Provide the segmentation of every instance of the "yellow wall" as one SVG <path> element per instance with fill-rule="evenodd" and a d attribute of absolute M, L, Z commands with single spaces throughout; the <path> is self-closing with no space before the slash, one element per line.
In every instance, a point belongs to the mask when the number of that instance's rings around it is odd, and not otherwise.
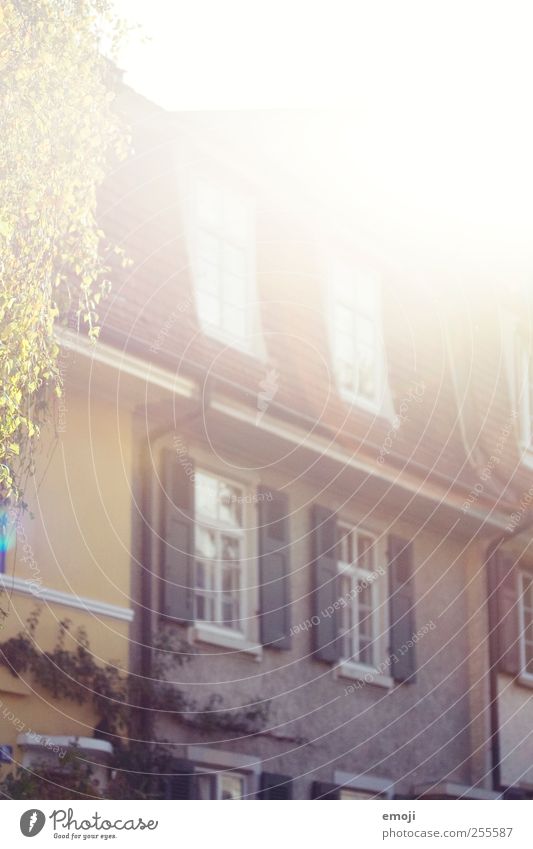
<path fill-rule="evenodd" d="M 116 662 L 124 671 L 128 668 L 129 622 L 112 616 L 89 612 L 44 599 L 45 591 L 50 589 L 130 609 L 131 471 L 131 417 L 127 408 L 118 413 L 115 403 L 101 399 L 104 394 L 78 375 L 75 362 L 68 362 L 63 410 L 55 412 L 60 431 L 57 442 L 46 435 L 39 446 L 37 472 L 27 485 L 25 494 L 32 516 L 24 516 L 16 536 L 16 545 L 7 558 L 6 575 L 33 581 L 34 595 L 4 591 L 0 593 L 0 609 L 8 611 L 0 622 L 0 641 L 7 639 L 22 629 L 29 613 L 38 605 L 42 607 L 36 641 L 42 649 L 51 649 L 56 643 L 59 620 L 69 618 L 74 630 L 80 625 L 86 629 L 91 649 L 98 660 Z M 90 707 L 66 701 L 60 702 L 41 688 L 33 692 L 33 682 L 16 680 L 5 668 L 0 667 L 0 744 L 15 745 L 17 734 L 31 730 L 43 734 L 92 736 L 95 718 Z"/>

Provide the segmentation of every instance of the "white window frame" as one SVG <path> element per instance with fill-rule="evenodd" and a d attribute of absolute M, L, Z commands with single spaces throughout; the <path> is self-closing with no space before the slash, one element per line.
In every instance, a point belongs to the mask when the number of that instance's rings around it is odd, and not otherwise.
<path fill-rule="evenodd" d="M 188 224 L 187 228 L 198 319 L 201 327 L 205 334 L 229 346 L 257 356 L 264 353 L 260 344 L 259 317 L 257 302 L 257 291 L 255 203 L 248 193 L 232 187 L 228 178 L 222 178 L 207 171 L 201 173 L 197 171 L 189 173 L 187 183 L 187 214 Z M 219 247 L 229 246 L 243 252 L 245 265 L 245 275 L 244 280 L 246 301 L 244 308 L 245 333 L 243 337 L 236 335 L 224 326 L 224 322 L 213 322 L 206 319 L 201 313 L 198 296 L 202 288 L 200 284 L 200 268 L 201 260 L 199 244 L 202 232 L 217 240 Z M 243 241 L 237 240 L 226 230 L 221 217 L 220 226 L 205 224 L 201 222 L 197 208 L 198 194 L 201 184 L 206 185 L 222 198 L 235 198 L 244 207 L 247 224 L 247 233 Z M 224 303 L 223 292 L 219 292 L 219 304 L 222 316 Z"/>
<path fill-rule="evenodd" d="M 197 560 L 201 559 L 194 551 L 194 594 L 195 626 L 200 629 L 205 628 L 212 629 L 222 635 L 244 637 L 248 609 L 247 604 L 247 585 L 244 565 L 248 560 L 247 536 L 245 503 L 244 499 L 246 491 L 242 484 L 233 480 L 210 469 L 201 466 L 195 469 L 194 489 L 195 509 L 194 513 L 195 529 L 195 539 L 199 526 L 215 533 L 217 540 L 224 534 L 239 539 L 240 543 L 239 617 L 240 628 L 225 625 L 220 618 L 213 620 L 196 618 L 197 590 L 196 580 Z M 238 490 L 241 494 L 241 528 L 214 519 L 206 514 L 202 515 L 197 508 L 197 482 L 199 474 L 204 474 Z M 215 608 L 218 615 L 222 612 L 222 575 L 221 560 L 217 557 L 213 571 L 215 579 L 215 586 L 213 590 L 215 597 Z"/>
<path fill-rule="evenodd" d="M 356 261 L 349 261 L 345 259 L 327 259 L 326 275 L 328 282 L 328 311 L 330 347 L 333 371 L 338 389 L 343 399 L 371 412 L 386 415 L 390 412 L 391 400 L 386 393 L 387 387 L 385 357 L 382 328 L 381 288 L 378 277 L 367 269 L 356 265 Z M 351 314 L 353 323 L 363 318 L 371 322 L 374 328 L 376 361 L 375 390 L 373 399 L 361 394 L 355 385 L 351 388 L 341 385 L 339 378 L 338 329 L 336 322 L 336 312 L 339 305 L 343 305 Z M 375 314 L 364 313 L 357 304 L 357 278 L 370 280 L 375 286 Z M 353 279 L 354 289 L 353 301 L 349 302 L 342 299 L 338 279 L 339 271 L 346 274 Z M 353 366 L 357 371 L 357 343 L 354 333 L 353 348 Z"/>
<path fill-rule="evenodd" d="M 380 628 L 379 617 L 379 603 L 378 580 L 375 576 L 376 543 L 377 539 L 375 535 L 361 528 L 345 522 L 338 522 L 338 529 L 339 537 L 348 534 L 352 539 L 353 550 L 357 551 L 359 537 L 366 537 L 372 540 L 373 562 L 373 569 L 369 571 L 357 565 L 356 560 L 351 563 L 338 559 L 337 564 L 338 572 L 341 577 L 348 576 L 351 580 L 352 592 L 356 583 L 362 580 L 367 581 L 370 590 L 372 611 L 371 618 L 372 663 L 366 663 L 354 657 L 355 651 L 347 656 L 343 656 L 343 662 L 356 664 L 369 669 L 375 669 L 379 662 L 379 657 L 376 663 L 376 657 L 378 650 Z M 351 601 L 352 607 L 351 618 L 356 620 L 350 635 L 342 635 L 343 644 L 348 636 L 354 650 L 359 643 L 359 594 L 355 594 Z M 347 608 L 341 608 L 342 612 Z"/>
<path fill-rule="evenodd" d="M 195 764 L 195 774 L 203 774 L 218 775 L 231 772 L 244 779 L 245 794 L 243 801 L 253 799 L 259 788 L 262 765 L 261 760 L 253 756 L 211 748 L 199 745 L 192 745 L 187 747 L 187 759 Z"/>
<path fill-rule="evenodd" d="M 391 688 L 394 683 L 387 664 L 387 639 L 389 623 L 386 589 L 386 570 L 381 575 L 377 571 L 381 562 L 385 563 L 386 559 L 381 536 L 365 527 L 346 519 L 340 519 L 337 525 L 339 537 L 347 532 L 352 535 L 352 550 L 357 552 L 357 541 L 359 536 L 369 537 L 372 541 L 373 559 L 372 570 L 365 570 L 353 563 L 344 562 L 339 555 L 337 562 L 337 570 L 340 577 L 347 574 L 353 575 L 353 584 L 358 580 L 368 580 L 372 599 L 372 630 L 373 660 L 372 664 L 364 663 L 351 657 L 342 656 L 335 673 L 342 677 L 365 682 L 379 687 Z M 356 594 L 351 603 L 357 603 L 358 596 Z M 341 606 L 341 616 L 345 608 Z M 356 641 L 352 635 L 352 645 Z M 345 640 L 344 633 L 341 639 Z"/>
<path fill-rule="evenodd" d="M 208 776 L 214 787 L 214 795 L 209 796 L 209 800 L 222 800 L 223 782 L 224 778 L 229 775 L 233 777 L 237 777 L 242 783 L 242 796 L 238 799 L 243 801 L 248 793 L 248 783 L 246 774 L 235 770 L 211 770 L 205 767 L 195 769 L 195 777 Z M 198 798 L 200 798 L 200 793 L 198 793 Z"/>
<path fill-rule="evenodd" d="M 339 788 L 339 795 L 340 799 L 343 791 L 347 794 L 351 792 L 365 794 L 368 798 L 376 797 L 387 799 L 394 799 L 395 785 L 393 781 L 372 775 L 365 775 L 349 773 L 348 772 L 336 770 L 334 773 L 334 782 Z"/>
<path fill-rule="evenodd" d="M 525 581 L 533 582 L 533 575 L 529 572 L 525 570 L 518 570 L 518 576 L 519 602 L 518 606 L 519 624 L 519 650 L 520 678 L 530 684 L 533 684 L 533 673 L 526 670 L 527 663 L 526 650 L 526 643 L 530 643 L 533 648 L 533 640 L 526 640 L 525 631 L 527 625 L 533 624 L 533 607 L 528 610 L 528 618 L 526 622 L 526 607 L 524 603 Z"/>

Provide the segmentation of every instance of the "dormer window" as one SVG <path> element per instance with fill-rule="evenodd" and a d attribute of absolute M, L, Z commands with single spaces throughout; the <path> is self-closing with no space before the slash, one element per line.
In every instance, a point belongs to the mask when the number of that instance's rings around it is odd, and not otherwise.
<path fill-rule="evenodd" d="M 218 337 L 232 346 L 249 348 L 253 338 L 255 291 L 255 238 L 252 208 L 249 199 L 220 184 L 202 178 L 193 181 L 191 212 L 192 222 L 191 244 L 197 309 L 202 327 L 207 334 Z"/>
<path fill-rule="evenodd" d="M 383 358 L 382 354 L 379 285 L 375 277 L 343 263 L 336 262 L 331 269 L 330 278 L 331 304 L 330 309 L 330 333 L 333 367 L 339 392 L 347 400 L 377 409 L 383 392 Z"/>

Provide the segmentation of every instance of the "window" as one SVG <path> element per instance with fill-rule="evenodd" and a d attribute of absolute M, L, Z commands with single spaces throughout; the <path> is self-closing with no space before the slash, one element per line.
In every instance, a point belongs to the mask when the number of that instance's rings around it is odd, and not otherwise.
<path fill-rule="evenodd" d="M 331 288 L 332 294 L 330 334 L 335 375 L 340 393 L 349 400 L 357 400 L 374 407 L 378 404 L 382 393 L 383 383 L 383 361 L 381 341 L 381 330 L 378 282 L 372 275 L 360 273 L 344 264 L 337 263 L 333 268 L 331 276 Z"/>
<path fill-rule="evenodd" d="M 533 676 L 533 575 L 525 572 L 519 572 L 520 599 L 519 615 L 520 617 L 520 652 L 521 666 L 523 674 Z"/>
<path fill-rule="evenodd" d="M 383 798 L 378 794 L 376 794 L 359 790 L 349 789 L 344 788 L 340 790 L 339 797 L 340 800 L 366 800 L 376 798 Z"/>
<path fill-rule="evenodd" d="M 240 487 L 199 469 L 195 475 L 195 619 L 238 631 L 242 630 L 243 610 L 242 564 L 244 560 L 245 537 L 243 523 L 243 492 Z"/>
<path fill-rule="evenodd" d="M 210 183 L 203 179 L 197 181 L 193 193 L 193 222 L 192 245 L 198 315 L 202 324 L 208 333 L 222 336 L 227 341 L 247 348 L 253 336 L 254 266 L 254 231 L 250 202 L 227 189 Z"/>
<path fill-rule="evenodd" d="M 358 775 L 336 770 L 334 774 L 335 783 L 339 785 L 339 792 L 338 799 L 343 800 L 386 799 L 394 798 L 394 784 L 388 779 L 368 774 Z"/>
<path fill-rule="evenodd" d="M 379 636 L 378 603 L 375 563 L 376 546 L 374 536 L 341 524 L 338 526 L 339 538 L 339 557 L 340 587 L 341 599 L 344 603 L 341 609 L 342 613 L 341 625 L 343 646 L 342 653 L 343 660 L 374 667 L 378 664 L 377 651 L 377 641 Z"/>
<path fill-rule="evenodd" d="M 197 786 L 197 798 L 200 800 L 239 800 L 243 799 L 246 793 L 246 776 L 237 772 L 198 772 L 196 776 Z"/>

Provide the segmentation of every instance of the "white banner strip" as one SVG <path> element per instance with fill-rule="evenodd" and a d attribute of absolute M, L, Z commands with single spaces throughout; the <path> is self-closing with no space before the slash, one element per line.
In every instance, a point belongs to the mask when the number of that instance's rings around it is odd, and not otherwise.
<path fill-rule="evenodd" d="M 298 846 L 389 847 L 395 846 L 416 847 L 487 846 L 505 848 L 530 846 L 532 803 L 527 801 L 357 801 L 344 806 L 308 801 L 278 802 L 253 801 L 246 804 L 228 805 L 215 802 L 141 801 L 4 801 L 0 803 L 1 845 L 8 847 L 28 846 L 28 838 L 36 837 L 35 847 L 58 846 L 67 841 L 85 845 L 144 846 L 177 847 L 192 843 L 200 848 L 214 846 L 218 849 L 272 849 L 273 844 L 282 847 Z"/>

